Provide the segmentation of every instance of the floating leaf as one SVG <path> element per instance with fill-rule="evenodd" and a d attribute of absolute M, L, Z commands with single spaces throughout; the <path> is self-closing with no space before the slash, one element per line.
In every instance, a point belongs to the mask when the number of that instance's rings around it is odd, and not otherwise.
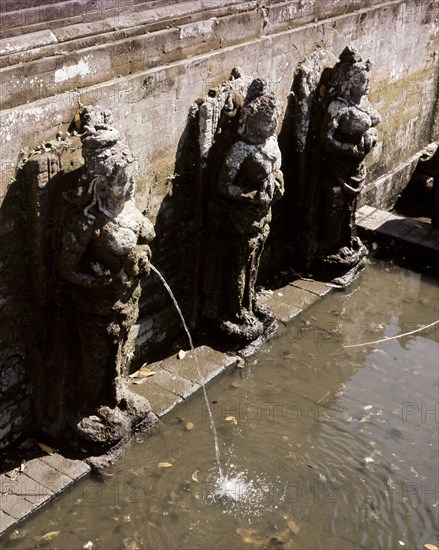
<path fill-rule="evenodd" d="M 427 543 L 423 545 L 426 550 L 439 550 L 439 549 L 436 545 L 428 543 Z"/>
<path fill-rule="evenodd" d="M 195 472 L 193 472 L 191 477 L 193 481 L 197 483 L 199 482 L 198 477 L 198 470 L 199 472 L 198 468 Z"/>
<path fill-rule="evenodd" d="M 227 416 L 226 418 L 225 416 L 225 421 L 228 422 L 230 422 L 236 425 L 237 425 L 238 422 L 235 416 Z"/>
<path fill-rule="evenodd" d="M 92 550 L 93 546 L 93 542 L 92 541 L 88 541 L 88 542 L 84 544 L 83 549 L 88 550 Z"/>
<path fill-rule="evenodd" d="M 37 443 L 41 450 L 50 455 L 54 454 L 55 452 L 52 448 L 48 446 L 43 443 Z"/>
<path fill-rule="evenodd" d="M 370 404 L 365 406 L 364 405 L 363 410 L 369 410 L 373 408 L 373 405 Z"/>
<path fill-rule="evenodd" d="M 132 538 L 130 539 L 126 538 L 122 540 L 123 545 L 123 549 L 126 550 L 137 550 L 140 548 L 137 543 L 136 539 Z"/>
<path fill-rule="evenodd" d="M 287 523 L 287 525 L 290 531 L 295 535 L 297 535 L 298 534 L 300 530 L 300 526 L 297 525 L 293 520 L 289 520 Z"/>
<path fill-rule="evenodd" d="M 156 372 L 150 370 L 148 367 L 144 366 L 139 369 L 136 374 L 143 377 L 148 377 L 152 376 L 156 374 Z"/>
<path fill-rule="evenodd" d="M 182 350 L 180 350 L 177 355 L 178 359 L 180 359 L 181 360 L 185 358 L 186 354 L 186 352 Z"/>
<path fill-rule="evenodd" d="M 262 537 L 254 536 L 258 534 L 257 533 L 254 529 L 247 529 L 237 528 L 236 533 L 242 538 L 243 542 L 247 543 L 248 544 L 255 544 L 259 545 L 263 544 L 267 542 L 266 539 L 260 538 Z"/>
<path fill-rule="evenodd" d="M 245 362 L 243 358 L 239 356 L 236 356 L 236 367 L 242 369 L 240 368 L 244 368 Z"/>
<path fill-rule="evenodd" d="M 265 543 L 267 541 L 266 540 L 260 537 L 256 537 L 250 536 L 248 537 L 243 537 L 242 539 L 244 543 L 255 545 L 261 545 Z"/>
<path fill-rule="evenodd" d="M 234 388 L 239 388 L 241 387 L 241 383 L 239 381 L 236 381 L 232 382 L 231 386 Z"/>
<path fill-rule="evenodd" d="M 194 428 L 194 423 L 190 422 L 187 422 L 185 426 L 186 430 L 190 431 L 191 430 Z"/>
<path fill-rule="evenodd" d="M 60 531 L 58 530 L 59 531 L 55 531 L 49 532 L 45 534 L 38 538 L 38 541 L 46 542 L 50 541 L 55 538 L 59 535 Z"/>
<path fill-rule="evenodd" d="M 168 462 L 159 462 L 158 467 L 161 468 L 168 468 L 173 466 L 174 465 Z"/>
<path fill-rule="evenodd" d="M 256 534 L 257 532 L 256 530 L 252 529 L 236 528 L 236 534 L 237 534 L 242 537 L 245 536 L 250 536 Z"/>

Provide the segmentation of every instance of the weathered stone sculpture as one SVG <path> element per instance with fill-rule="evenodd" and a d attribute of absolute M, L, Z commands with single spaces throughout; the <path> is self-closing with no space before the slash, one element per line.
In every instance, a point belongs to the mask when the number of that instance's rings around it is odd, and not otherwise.
<path fill-rule="evenodd" d="M 285 167 L 292 183 L 287 200 L 293 222 L 291 232 L 292 262 L 299 270 L 345 285 L 356 274 L 367 251 L 356 235 L 355 216 L 357 197 L 364 185 L 366 173 L 365 158 L 378 141 L 375 126 L 380 122 L 380 116 L 368 101 L 370 61 L 363 62 L 354 48 L 346 47 L 336 63 L 333 55 L 325 50 L 317 51 L 298 67 L 293 85 L 292 102 L 293 153 L 291 166 Z"/>
<path fill-rule="evenodd" d="M 380 116 L 368 101 L 370 61 L 363 62 L 356 50 L 346 47 L 332 71 L 329 81 L 321 86 L 321 94 L 325 109 L 317 140 L 322 152 L 320 210 L 322 215 L 319 236 L 319 253 L 324 266 L 329 273 L 343 271 L 357 266 L 367 250 L 356 235 L 355 216 L 357 198 L 364 184 L 366 175 L 365 157 L 377 143 L 377 132 L 375 127 L 380 121 Z"/>
<path fill-rule="evenodd" d="M 81 117 L 83 122 L 82 149 L 85 164 L 78 195 L 82 204 L 66 216 L 62 228 L 57 229 L 60 236 L 58 270 L 63 282 L 61 294 L 71 302 L 75 318 L 73 338 L 77 338 L 77 370 L 72 381 L 75 402 L 69 405 L 70 421 L 77 433 L 86 440 L 103 447 L 118 442 L 129 434 L 133 425 L 149 417 L 150 407 L 147 401 L 131 393 L 124 387 L 123 378 L 133 353 L 127 338 L 129 330 L 137 318 L 140 292 L 140 279 L 148 275 L 150 252 L 148 244 L 154 237 L 153 224 L 135 207 L 134 196 L 136 164 L 124 139 L 113 125 L 110 114 L 97 108 L 86 108 Z"/>
<path fill-rule="evenodd" d="M 281 157 L 275 133 L 279 114 L 279 104 L 275 97 L 265 92 L 263 81 L 256 79 L 250 86 L 241 107 L 237 140 L 229 150 L 212 188 L 208 209 L 209 235 L 205 266 L 203 315 L 225 334 L 241 341 L 253 341 L 263 334 L 264 325 L 271 323 L 273 319 L 270 311 L 258 303 L 255 288 L 261 254 L 268 235 L 272 203 L 283 194 L 283 177 L 281 171 Z"/>

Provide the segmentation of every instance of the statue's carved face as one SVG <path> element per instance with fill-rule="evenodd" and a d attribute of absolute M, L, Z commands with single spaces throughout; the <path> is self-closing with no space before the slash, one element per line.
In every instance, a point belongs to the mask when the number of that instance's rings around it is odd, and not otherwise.
<path fill-rule="evenodd" d="M 113 203 L 123 203 L 130 198 L 131 189 L 132 187 L 130 178 L 127 178 L 126 168 L 122 167 L 119 167 L 109 175 L 101 177 L 101 178 L 97 186 L 97 193 L 101 199 L 108 199 Z"/>
<path fill-rule="evenodd" d="M 366 70 L 358 68 L 352 73 L 351 80 L 350 91 L 351 95 L 356 97 L 360 97 L 367 94 L 370 89 L 369 79 Z"/>
<path fill-rule="evenodd" d="M 276 131 L 278 115 L 278 106 L 276 101 L 270 96 L 260 96 L 244 107 L 241 116 L 239 133 L 248 143 L 261 143 L 273 135 Z"/>
<path fill-rule="evenodd" d="M 255 113 L 246 117 L 240 130 L 241 135 L 246 139 L 251 141 L 258 142 L 264 141 L 275 133 L 277 122 L 275 117 L 269 118 L 265 116 L 261 116 L 260 113 Z"/>

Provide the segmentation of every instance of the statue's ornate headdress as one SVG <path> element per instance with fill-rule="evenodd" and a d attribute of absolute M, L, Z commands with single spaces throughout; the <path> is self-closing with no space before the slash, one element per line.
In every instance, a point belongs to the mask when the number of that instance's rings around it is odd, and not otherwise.
<path fill-rule="evenodd" d="M 350 88 L 353 78 L 362 73 L 369 72 L 372 65 L 369 59 L 365 61 L 363 61 L 358 51 L 350 46 L 346 46 L 340 55 L 337 63 L 333 68 L 329 81 L 326 87 L 325 97 L 328 99 L 332 99 L 336 97 L 346 97 L 349 93 Z"/>
<path fill-rule="evenodd" d="M 87 210 L 99 202 L 99 197 L 106 185 L 110 184 L 125 188 L 125 200 L 133 198 L 135 187 L 135 178 L 137 171 L 137 164 L 128 147 L 126 140 L 113 125 L 112 114 L 98 107 L 85 107 L 81 115 L 84 132 L 81 137 L 82 141 L 82 153 L 85 165 L 84 177 L 89 183 L 88 193 L 92 196 L 92 201 Z"/>
<path fill-rule="evenodd" d="M 245 133 L 246 123 L 249 118 L 258 121 L 258 127 L 270 127 L 274 133 L 277 125 L 280 109 L 280 102 L 275 96 L 268 94 L 262 94 L 243 106 L 240 122 L 240 132 L 242 136 Z"/>

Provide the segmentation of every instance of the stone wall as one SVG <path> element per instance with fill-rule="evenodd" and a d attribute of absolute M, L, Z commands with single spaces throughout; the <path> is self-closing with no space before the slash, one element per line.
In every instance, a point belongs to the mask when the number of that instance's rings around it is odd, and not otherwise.
<path fill-rule="evenodd" d="M 203 228 L 203 191 L 195 178 L 196 148 L 191 141 L 196 135 L 196 110 L 190 109 L 196 100 L 229 76 L 232 68 L 238 64 L 247 75 L 264 77 L 286 106 L 296 66 L 316 48 L 325 48 L 337 56 L 348 42 L 373 62 L 370 99 L 384 119 L 378 128 L 382 144 L 368 158 L 368 181 L 362 201 L 380 207 L 390 207 L 415 167 L 420 149 L 439 136 L 437 109 L 438 63 L 438 3 L 426 0 L 326 0 L 258 1 L 217 0 L 168 2 L 160 0 L 64 0 L 3 0 L 0 9 L 0 132 L 2 158 L 0 168 L 0 448 L 8 443 L 30 424 L 29 403 L 31 364 L 26 360 L 24 348 L 25 332 L 38 328 L 26 325 L 26 310 L 34 298 L 29 279 L 25 233 L 29 214 L 24 198 L 28 181 L 14 178 L 20 155 L 68 128 L 80 105 L 97 104 L 110 108 L 139 161 L 138 204 L 156 224 L 158 237 L 154 245 L 154 262 L 173 286 L 189 319 L 196 320 L 196 297 L 199 283 L 193 271 L 199 261 L 196 243 Z M 145 284 L 141 307 L 142 317 L 131 333 L 138 343 L 138 360 L 152 358 L 159 345 L 183 336 L 169 298 L 153 275 Z M 284 145 L 283 156 L 288 155 L 288 147 Z"/>

